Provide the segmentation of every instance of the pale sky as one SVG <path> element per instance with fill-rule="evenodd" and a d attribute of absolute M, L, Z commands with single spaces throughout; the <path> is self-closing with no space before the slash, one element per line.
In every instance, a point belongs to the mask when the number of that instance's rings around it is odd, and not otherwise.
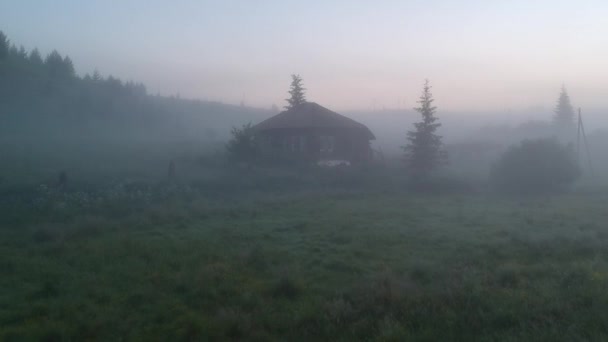
<path fill-rule="evenodd" d="M 149 0 L 0 0 L 0 28 L 12 41 L 29 49 L 37 47 L 45 54 L 55 48 L 73 59 L 78 73 L 83 74 L 98 69 L 100 73 L 145 83 L 150 92 L 238 104 L 243 98 L 248 105 L 266 107 L 274 103 L 283 107 L 292 72 L 303 76 L 309 99 L 336 110 L 380 108 L 413 108 L 425 77 L 430 79 L 438 106 L 443 109 L 480 111 L 527 108 L 536 106 L 553 107 L 562 83 L 566 85 L 575 104 L 592 107 L 608 107 L 608 1 L 515 0 L 455 1 L 355 1 L 223 0 L 209 1 L 193 0 L 171 1 Z"/>

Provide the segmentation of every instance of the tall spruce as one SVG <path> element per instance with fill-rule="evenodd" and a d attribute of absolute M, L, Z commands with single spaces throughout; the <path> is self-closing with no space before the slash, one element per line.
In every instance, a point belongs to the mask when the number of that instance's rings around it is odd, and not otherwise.
<path fill-rule="evenodd" d="M 574 131 L 575 117 L 575 113 L 565 86 L 562 86 L 555 110 L 555 114 L 553 118 L 553 122 L 556 128 L 562 133 L 566 133 Z"/>
<path fill-rule="evenodd" d="M 435 114 L 437 107 L 433 106 L 434 101 L 431 91 L 431 87 L 428 80 L 425 80 L 422 94 L 418 102 L 420 106 L 414 109 L 422 115 L 422 121 L 414 124 L 415 130 L 407 132 L 408 145 L 402 147 L 405 153 L 405 161 L 410 171 L 413 178 L 418 181 L 428 178 L 433 170 L 447 162 L 447 154 L 443 148 L 442 137 L 436 134 L 437 129 L 441 126 Z"/>
<path fill-rule="evenodd" d="M 302 84 L 302 79 L 299 75 L 291 74 L 292 80 L 291 85 L 289 90 L 290 98 L 286 99 L 288 105 L 284 107 L 288 110 L 296 107 L 302 104 L 306 103 L 305 93 L 305 89 Z"/>

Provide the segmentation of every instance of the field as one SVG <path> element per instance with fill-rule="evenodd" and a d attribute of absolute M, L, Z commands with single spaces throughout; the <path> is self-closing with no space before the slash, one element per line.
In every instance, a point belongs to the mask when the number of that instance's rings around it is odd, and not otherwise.
<path fill-rule="evenodd" d="M 608 194 L 575 193 L 536 197 L 500 197 L 483 193 L 420 195 L 397 189 L 352 189 L 341 187 L 242 189 L 166 183 L 132 183 L 96 189 L 63 191 L 44 186 L 5 187 L 0 205 L 0 339 L 4 341 L 41 340 L 45 341 L 128 340 L 334 340 L 606 340 L 608 327 L 604 315 L 608 309 L 608 213 L 605 206 Z"/>

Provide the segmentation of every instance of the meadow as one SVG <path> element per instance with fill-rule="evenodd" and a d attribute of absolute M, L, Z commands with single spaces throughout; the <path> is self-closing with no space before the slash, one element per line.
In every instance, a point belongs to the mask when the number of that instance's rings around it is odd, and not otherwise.
<path fill-rule="evenodd" d="M 92 184 L 72 178 L 67 189 L 58 189 L 51 183 L 2 183 L 0 201 L 0 341 L 167 340 L 190 341 L 211 340 L 329 340 L 333 341 L 368 340 L 606 340 L 608 325 L 603 315 L 608 309 L 608 212 L 605 207 L 608 192 L 576 192 L 539 196 L 500 196 L 489 192 L 457 191 L 420 195 L 401 187 L 398 181 L 363 181 L 369 172 L 336 175 L 333 170 L 324 174 L 269 175 L 257 170 L 236 170 L 212 173 L 214 180 L 111 182 Z"/>

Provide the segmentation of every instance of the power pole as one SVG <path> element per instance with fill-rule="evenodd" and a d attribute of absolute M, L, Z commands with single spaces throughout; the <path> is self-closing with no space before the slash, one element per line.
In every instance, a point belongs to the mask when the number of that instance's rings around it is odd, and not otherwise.
<path fill-rule="evenodd" d="M 579 106 L 578 110 L 577 141 L 577 158 L 580 166 L 580 141 L 582 136 L 585 147 L 590 175 L 593 177 L 594 175 L 592 166 L 592 162 L 588 142 L 583 123 L 581 112 L 581 108 Z"/>

